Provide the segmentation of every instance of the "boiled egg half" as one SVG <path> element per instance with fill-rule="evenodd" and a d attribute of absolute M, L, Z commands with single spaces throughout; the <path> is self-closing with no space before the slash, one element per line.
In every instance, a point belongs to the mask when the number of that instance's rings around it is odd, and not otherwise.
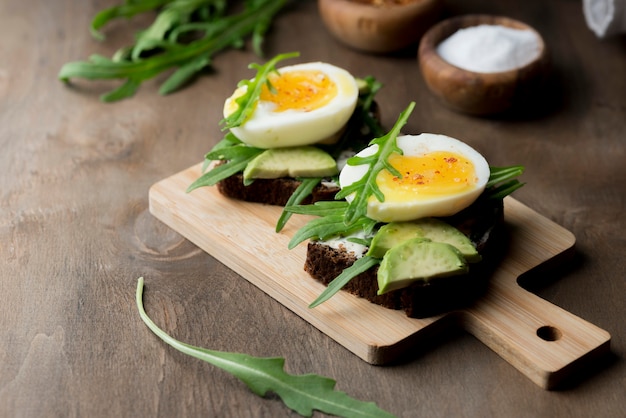
<path fill-rule="evenodd" d="M 393 152 L 387 161 L 401 174 L 398 176 L 385 169 L 379 172 L 375 180 L 384 197 L 384 201 L 379 201 L 374 195 L 368 199 L 367 217 L 381 222 L 408 221 L 426 217 L 440 217 L 453 215 L 472 204 L 483 191 L 490 175 L 489 165 L 482 155 L 468 145 L 456 139 L 443 135 L 425 133 L 418 135 L 406 135 L 397 137 L 397 144 L 403 154 Z M 352 165 L 348 164 L 342 170 L 339 177 L 340 186 L 345 187 L 364 177 L 369 171 L 370 165 Z M 366 157 L 376 153 L 378 145 L 374 144 L 359 152 L 357 156 Z M 352 200 L 353 195 L 347 197 L 348 202 Z"/>
<path fill-rule="evenodd" d="M 326 63 L 312 62 L 283 67 L 268 77 L 273 89 L 264 86 L 253 113 L 244 124 L 230 129 L 235 136 L 248 145 L 265 149 L 309 145 L 322 142 L 330 142 L 335 139 L 349 120 L 356 107 L 358 95 L 358 86 L 354 77 L 346 70 Z M 245 93 L 247 86 L 242 85 L 225 102 L 223 112 L 225 118 L 238 109 L 235 99 Z"/>

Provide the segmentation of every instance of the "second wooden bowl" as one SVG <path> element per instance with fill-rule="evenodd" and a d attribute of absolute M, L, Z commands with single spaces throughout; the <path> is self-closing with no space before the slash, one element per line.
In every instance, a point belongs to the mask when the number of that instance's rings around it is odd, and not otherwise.
<path fill-rule="evenodd" d="M 341 42 L 355 49 L 372 53 L 386 53 L 396 51 L 417 43 L 426 30 L 439 20 L 442 12 L 441 0 L 407 0 L 400 2 L 380 0 L 318 0 L 318 9 L 323 22 L 331 34 Z"/>

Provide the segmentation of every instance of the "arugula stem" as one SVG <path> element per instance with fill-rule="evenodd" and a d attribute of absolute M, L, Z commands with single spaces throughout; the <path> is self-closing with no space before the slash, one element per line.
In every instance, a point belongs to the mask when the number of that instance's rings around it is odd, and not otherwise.
<path fill-rule="evenodd" d="M 286 207 L 298 205 L 311 194 L 313 190 L 324 179 L 312 177 L 314 178 L 305 178 L 297 179 L 301 182 L 294 192 L 289 198 L 277 222 L 275 229 L 276 232 L 280 232 L 284 227 L 293 213 L 286 210 Z"/>
<path fill-rule="evenodd" d="M 368 256 L 363 256 L 355 261 L 352 265 L 344 270 L 341 274 L 331 281 L 321 294 L 309 305 L 309 308 L 314 308 L 318 306 L 329 299 L 338 292 L 350 281 L 358 275 L 381 263 L 381 259 Z"/>
<path fill-rule="evenodd" d="M 141 319 L 150 330 L 164 342 L 182 353 L 206 362 L 224 370 L 244 382 L 252 392 L 259 396 L 264 396 L 270 391 L 276 393 L 287 407 L 303 416 L 311 416 L 315 410 L 338 416 L 364 418 L 391 418 L 393 415 L 377 407 L 375 403 L 361 401 L 350 397 L 345 393 L 334 389 L 336 382 L 332 379 L 314 374 L 294 375 L 289 374 L 284 371 L 284 358 L 277 357 L 269 358 L 255 357 L 241 353 L 233 353 L 207 349 L 184 343 L 172 337 L 154 323 L 147 314 L 143 305 L 143 296 L 144 280 L 141 276 L 137 281 L 136 296 L 136 305 Z"/>
<path fill-rule="evenodd" d="M 398 148 L 396 140 L 402 128 L 406 123 L 415 106 L 415 102 L 411 102 L 407 107 L 399 116 L 392 129 L 385 135 L 371 141 L 371 144 L 376 144 L 378 148 L 375 154 L 367 157 L 353 156 L 346 163 L 352 165 L 368 164 L 369 168 L 367 172 L 362 178 L 347 186 L 343 187 L 341 191 L 336 195 L 337 200 L 353 195 L 345 214 L 345 221 L 346 225 L 350 225 L 361 217 L 366 215 L 369 198 L 373 195 L 380 201 L 384 201 L 384 196 L 377 185 L 376 178 L 380 171 L 387 169 L 393 174 L 401 177 L 401 175 L 388 161 L 389 156 L 394 152 L 402 153 L 402 149 Z"/>

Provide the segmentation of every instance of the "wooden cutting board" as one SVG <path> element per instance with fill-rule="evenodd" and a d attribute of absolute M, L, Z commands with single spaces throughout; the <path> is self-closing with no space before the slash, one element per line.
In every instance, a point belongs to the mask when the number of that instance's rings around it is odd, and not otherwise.
<path fill-rule="evenodd" d="M 277 234 L 274 227 L 282 208 L 231 200 L 224 197 L 212 186 L 186 193 L 186 188 L 201 174 L 201 163 L 152 185 L 149 192 L 150 211 L 153 215 L 368 363 L 379 365 L 390 363 L 431 339 L 434 332 L 444 332 L 452 326 L 459 326 L 475 336 L 542 388 L 550 389 L 598 355 L 609 352 L 610 334 L 521 288 L 516 280 L 524 273 L 549 261 L 556 261 L 574 247 L 575 239 L 571 233 L 511 197 L 505 198 L 505 219 L 512 232 L 511 247 L 508 255 L 492 276 L 490 289 L 471 308 L 425 319 L 407 318 L 403 312 L 386 309 L 342 291 L 314 310 L 307 307 L 324 289 L 323 285 L 311 279 L 303 269 L 307 246 L 303 244 L 292 250 L 286 249 L 290 238 L 309 218 L 295 215 L 282 232 Z"/>

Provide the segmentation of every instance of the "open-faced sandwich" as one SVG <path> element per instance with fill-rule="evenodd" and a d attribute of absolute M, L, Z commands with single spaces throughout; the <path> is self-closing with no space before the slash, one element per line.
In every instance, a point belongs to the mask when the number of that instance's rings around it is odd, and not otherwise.
<path fill-rule="evenodd" d="M 223 126 L 228 132 L 205 157 L 203 173 L 187 190 L 216 185 L 219 192 L 230 198 L 285 207 L 275 227 L 279 232 L 294 213 L 318 216 L 296 233 L 290 243 L 290 249 L 309 239 L 304 270 L 328 287 L 311 306 L 317 306 L 342 289 L 386 307 L 404 310 L 409 317 L 421 317 L 452 309 L 476 297 L 484 288 L 490 270 L 497 262 L 497 250 L 502 248 L 503 198 L 522 185 L 516 178 L 523 171 L 522 167 L 494 168 L 476 151 L 460 141 L 443 135 L 425 134 L 415 136 L 399 134 L 415 105 L 411 103 L 388 134 L 383 133 L 374 97 L 381 86 L 373 77 L 357 79 L 345 70 L 326 63 L 314 62 L 276 68 L 278 62 L 299 54 L 280 54 L 263 65 L 251 64 L 257 72 L 254 78 L 241 81 L 232 96 L 225 100 Z"/>
<path fill-rule="evenodd" d="M 222 124 L 228 132 L 205 157 L 204 174 L 188 187 L 188 191 L 204 186 L 216 185 L 222 195 L 241 200 L 283 206 L 333 199 L 339 190 L 336 177 L 348 156 L 363 148 L 374 137 L 382 134 L 374 96 L 381 86 L 373 77 L 356 78 L 344 69 L 323 62 L 311 62 L 276 68 L 276 64 L 284 59 L 296 57 L 297 53 L 279 55 L 263 65 L 251 64 L 257 72 L 253 79 L 240 81 L 232 96 L 225 100 Z M 280 229 L 288 217 L 286 212 L 276 227 Z"/>
<path fill-rule="evenodd" d="M 305 270 L 315 279 L 327 285 L 326 289 L 310 307 L 315 307 L 342 289 L 385 307 L 404 310 L 410 317 L 425 317 L 453 309 L 473 300 L 484 290 L 491 269 L 498 263 L 498 251 L 506 246 L 503 231 L 503 198 L 522 185 L 516 178 L 524 169 L 519 166 L 500 168 L 490 167 L 482 155 L 465 143 L 447 136 L 434 134 L 404 135 L 400 133 L 414 107 L 412 102 L 389 133 L 371 141 L 370 145 L 349 159 L 339 175 L 340 190 L 335 200 L 306 205 L 287 206 L 287 212 L 318 216 L 296 232 L 290 243 L 290 249 L 309 239 Z"/>

